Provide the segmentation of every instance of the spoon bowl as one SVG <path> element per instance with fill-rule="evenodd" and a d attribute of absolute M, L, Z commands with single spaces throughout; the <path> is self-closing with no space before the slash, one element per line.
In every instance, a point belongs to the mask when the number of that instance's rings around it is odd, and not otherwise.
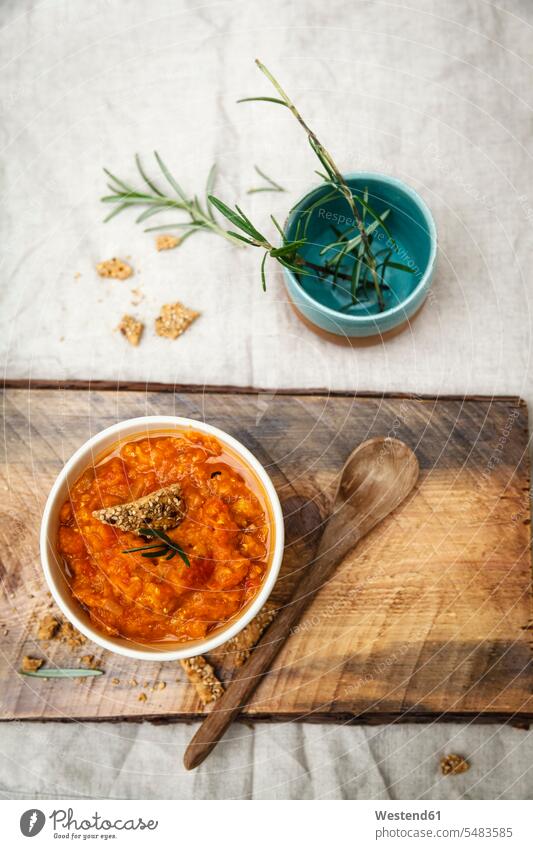
<path fill-rule="evenodd" d="M 352 451 L 345 463 L 341 473 L 333 504 L 334 509 L 347 501 L 359 510 L 364 504 L 367 512 L 371 506 L 378 514 L 385 510 L 389 512 L 407 496 L 416 482 L 419 472 L 419 464 L 413 452 L 405 443 L 393 438 L 374 438 L 366 441 Z"/>
<path fill-rule="evenodd" d="M 412 450 L 401 441 L 391 438 L 374 438 L 364 442 L 351 452 L 342 469 L 332 504 L 330 517 L 320 543 L 319 556 L 331 540 L 336 539 L 337 556 L 342 556 L 340 549 L 346 553 L 366 534 L 401 503 L 414 487 L 419 475 L 419 464 Z M 323 573 L 327 564 L 323 563 Z"/>

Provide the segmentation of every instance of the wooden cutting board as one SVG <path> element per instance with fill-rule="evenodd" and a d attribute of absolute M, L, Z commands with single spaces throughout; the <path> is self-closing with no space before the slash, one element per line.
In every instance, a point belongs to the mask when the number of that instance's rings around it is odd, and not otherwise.
<path fill-rule="evenodd" d="M 528 722 L 533 716 L 530 646 L 530 524 L 527 407 L 517 398 L 427 398 L 279 392 L 174 390 L 170 387 L 116 389 L 104 385 L 82 388 L 6 388 L 3 397 L 5 463 L 1 469 L 0 542 L 2 593 L 0 616 L 0 716 L 4 719 L 194 719 L 204 711 L 178 663 L 146 663 L 113 656 L 88 643 L 77 648 L 53 639 L 47 646 L 36 639 L 38 622 L 53 606 L 41 573 L 38 548 L 39 518 L 50 487 L 65 460 L 89 436 L 118 420 L 146 414 L 178 414 L 211 422 L 233 434 L 253 451 L 270 472 L 285 508 L 288 536 L 284 567 L 273 596 L 279 604 L 289 599 L 295 576 L 312 555 L 321 513 L 325 511 L 334 476 L 353 447 L 370 436 L 389 435 L 405 440 L 416 453 L 422 467 L 419 486 L 407 503 L 366 538 L 319 595 L 243 713 L 254 719 L 374 722 L 441 719 Z M 77 666 L 81 654 L 100 656 L 107 675 L 79 682 L 26 679 L 16 673 L 25 654 L 46 658 L 49 664 Z M 232 670 L 216 661 L 219 674 L 228 680 Z"/>

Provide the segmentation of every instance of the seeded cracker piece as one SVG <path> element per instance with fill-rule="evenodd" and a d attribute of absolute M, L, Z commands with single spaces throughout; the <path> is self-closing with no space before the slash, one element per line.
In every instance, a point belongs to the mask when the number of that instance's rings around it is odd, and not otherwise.
<path fill-rule="evenodd" d="M 63 621 L 58 632 L 58 637 L 61 642 L 66 643 L 69 648 L 76 649 L 85 644 L 87 640 L 84 636 L 67 621 Z"/>
<path fill-rule="evenodd" d="M 174 339 L 183 334 L 192 323 L 200 314 L 183 306 L 179 301 L 173 304 L 166 304 L 161 307 L 160 314 L 155 321 L 155 329 L 157 334 L 163 337 Z"/>
<path fill-rule="evenodd" d="M 156 239 L 156 249 L 159 251 L 172 249 L 176 247 L 180 244 L 181 240 L 179 237 L 174 236 L 167 234 L 161 234 Z"/>
<path fill-rule="evenodd" d="M 469 770 L 470 765 L 464 757 L 457 754 L 450 754 L 441 758 L 440 765 L 441 771 L 443 775 L 455 775 L 463 773 Z"/>
<path fill-rule="evenodd" d="M 277 612 L 277 607 L 268 601 L 267 603 L 248 625 L 234 637 L 229 640 L 211 653 L 217 660 L 217 664 L 219 657 L 221 662 L 229 664 L 233 667 L 241 667 L 249 657 L 253 648 L 259 640 L 264 631 L 272 622 Z"/>
<path fill-rule="evenodd" d="M 34 658 L 29 656 L 25 656 L 22 660 L 22 670 L 26 672 L 31 672 L 36 671 L 41 668 L 44 662 L 42 659 Z"/>
<path fill-rule="evenodd" d="M 125 531 L 137 532 L 141 527 L 146 526 L 158 530 L 166 530 L 177 527 L 184 518 L 185 506 L 181 493 L 181 488 L 179 484 L 174 484 L 153 492 L 134 501 L 109 507 L 94 511 L 92 515 L 100 521 L 119 528 Z"/>
<path fill-rule="evenodd" d="M 60 622 L 51 614 L 46 614 L 39 625 L 37 635 L 39 640 L 50 640 L 55 636 L 60 626 Z"/>
<path fill-rule="evenodd" d="M 207 704 L 216 701 L 222 696 L 224 691 L 221 683 L 216 676 L 212 666 L 201 656 L 197 656 L 189 659 L 181 660 L 180 663 L 186 674 L 188 679 L 195 687 L 199 697 L 203 704 Z"/>
<path fill-rule="evenodd" d="M 100 665 L 100 659 L 96 658 L 92 654 L 88 654 L 79 658 L 79 662 L 83 668 L 98 669 Z"/>
<path fill-rule="evenodd" d="M 122 318 L 120 324 L 118 325 L 118 329 L 125 337 L 128 342 L 133 346 L 137 346 L 143 333 L 144 325 L 141 321 L 136 320 L 133 316 L 126 314 Z"/>
<path fill-rule="evenodd" d="M 133 273 L 133 268 L 126 262 L 117 258 L 112 258 L 112 259 L 98 263 L 96 267 L 97 272 L 101 277 L 119 279 L 123 280 L 129 278 Z"/>

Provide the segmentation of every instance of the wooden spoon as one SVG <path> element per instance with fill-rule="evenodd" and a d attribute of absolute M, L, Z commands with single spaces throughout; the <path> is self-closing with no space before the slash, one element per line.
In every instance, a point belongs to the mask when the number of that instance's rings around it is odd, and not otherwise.
<path fill-rule="evenodd" d="M 224 694 L 196 732 L 184 755 L 184 766 L 190 770 L 202 763 L 240 712 L 266 672 L 302 613 L 320 589 L 331 579 L 338 564 L 357 544 L 363 537 L 402 502 L 412 490 L 418 478 L 419 466 L 415 455 L 403 442 L 389 438 L 374 438 L 363 443 L 350 454 L 342 470 L 328 520 L 320 541 L 316 557 L 304 570 L 292 599 L 278 614 L 253 651 L 249 659 L 237 672 Z"/>

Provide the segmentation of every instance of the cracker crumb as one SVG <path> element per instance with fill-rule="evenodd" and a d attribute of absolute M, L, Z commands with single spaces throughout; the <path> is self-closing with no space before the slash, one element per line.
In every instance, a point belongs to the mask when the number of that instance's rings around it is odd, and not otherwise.
<path fill-rule="evenodd" d="M 468 762 L 463 756 L 456 754 L 449 754 L 442 757 L 440 761 L 440 767 L 443 775 L 455 775 L 463 773 L 469 770 L 470 766 Z"/>
<path fill-rule="evenodd" d="M 74 279 L 76 280 L 80 279 L 82 275 L 81 274 L 80 272 L 76 272 L 74 275 Z"/>
<path fill-rule="evenodd" d="M 122 318 L 117 328 L 126 339 L 132 346 L 138 346 L 144 329 L 144 324 L 133 316 L 125 314 Z"/>
<path fill-rule="evenodd" d="M 129 278 L 133 273 L 133 269 L 129 264 L 122 260 L 117 258 L 112 258 L 112 259 L 101 262 L 96 265 L 96 270 L 101 277 L 119 279 L 123 280 Z"/>
<path fill-rule="evenodd" d="M 50 640 L 55 636 L 60 626 L 59 620 L 51 614 L 46 614 L 44 618 L 41 621 L 38 628 L 37 636 L 39 640 Z"/>
<path fill-rule="evenodd" d="M 92 654 L 88 654 L 80 657 L 79 661 L 82 666 L 86 668 L 95 669 L 99 668 L 100 664 L 100 659 L 96 658 Z"/>
<path fill-rule="evenodd" d="M 138 288 L 133 288 L 131 291 L 132 298 L 131 303 L 134 306 L 138 306 L 145 297 L 143 292 Z"/>
<path fill-rule="evenodd" d="M 237 668 L 242 666 L 251 654 L 253 648 L 259 640 L 262 634 L 272 622 L 276 615 L 277 611 L 277 607 L 271 602 L 267 603 L 248 625 L 238 634 L 229 640 L 212 653 L 216 657 L 222 659 L 227 658 L 233 666 Z"/>
<path fill-rule="evenodd" d="M 130 686 L 135 687 L 136 687 L 138 683 L 136 679 L 134 678 L 133 678 L 128 682 Z"/>
<path fill-rule="evenodd" d="M 120 684 L 120 679 L 115 677 L 113 679 L 112 677 L 111 684 L 114 686 L 116 686 Z"/>
<path fill-rule="evenodd" d="M 42 667 L 44 660 L 28 656 L 24 656 L 22 660 L 22 670 L 26 672 L 31 672 L 36 671 Z"/>
<path fill-rule="evenodd" d="M 202 655 L 188 659 L 181 660 L 180 663 L 186 674 L 188 679 L 195 687 L 199 697 L 203 704 L 207 704 L 216 701 L 223 695 L 224 691 L 221 683 L 216 676 L 213 668 Z"/>
<path fill-rule="evenodd" d="M 181 494 L 181 486 L 177 484 L 172 484 L 133 501 L 120 504 L 94 511 L 92 515 L 103 523 L 119 528 L 124 531 L 138 532 L 140 528 L 147 526 L 153 529 L 165 531 L 177 527 L 183 519 L 185 514 L 185 504 Z"/>
<path fill-rule="evenodd" d="M 161 234 L 156 239 L 156 249 L 159 251 L 172 249 L 178 246 L 181 242 L 181 238 L 167 234 Z"/>
<path fill-rule="evenodd" d="M 166 684 L 164 681 L 160 681 L 155 683 L 152 689 L 155 691 L 156 690 L 163 690 L 166 688 Z"/>
<path fill-rule="evenodd" d="M 138 695 L 138 700 L 141 702 L 145 702 L 147 701 L 147 697 L 146 693 L 142 692 Z"/>
<path fill-rule="evenodd" d="M 65 643 L 71 648 L 78 648 L 86 643 L 86 638 L 79 632 L 67 621 L 63 621 L 60 626 L 58 634 L 58 638 Z"/>
<path fill-rule="evenodd" d="M 158 335 L 166 338 L 175 339 L 184 333 L 193 322 L 199 317 L 200 313 L 189 309 L 183 306 L 179 301 L 175 303 L 163 305 L 160 310 L 160 314 L 155 321 L 155 330 Z"/>

